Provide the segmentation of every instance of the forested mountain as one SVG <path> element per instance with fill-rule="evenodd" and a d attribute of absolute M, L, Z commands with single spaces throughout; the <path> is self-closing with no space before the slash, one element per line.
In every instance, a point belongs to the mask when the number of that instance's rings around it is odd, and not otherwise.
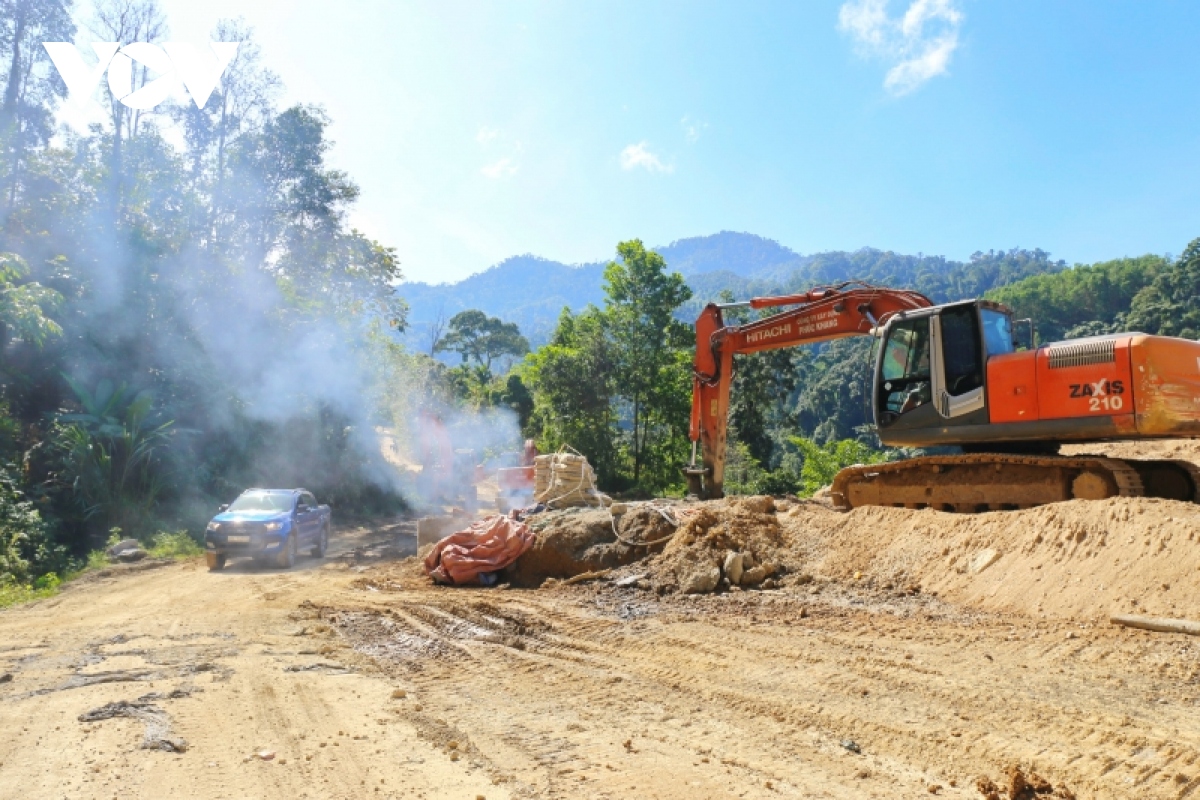
<path fill-rule="evenodd" d="M 995 290 L 988 296 L 1012 307 L 1018 316 L 1034 318 L 1040 341 L 1046 342 L 1069 338 L 1125 331 L 1136 331 L 1195 339 L 1200 337 L 1200 240 L 1191 242 L 1177 261 L 1161 256 L 1149 255 L 1080 266 L 1057 274 L 1037 276 Z"/>
<path fill-rule="evenodd" d="M 867 248 L 851 252 L 836 251 L 803 256 L 771 240 L 751 234 L 726 232 L 680 240 L 655 249 L 665 260 L 668 268 L 683 275 L 694 295 L 679 311 L 678 316 L 685 321 L 693 320 L 701 307 L 726 292 L 738 299 L 796 291 L 854 279 L 884 285 L 917 288 L 938 302 L 982 295 L 985 291 L 1031 276 L 1065 269 L 1065 262 L 1051 260 L 1046 252 L 1018 250 L 977 253 L 964 263 L 937 256 L 907 255 Z M 578 312 L 589 304 L 601 305 L 603 262 L 568 265 L 530 255 L 513 257 L 455 284 L 404 283 L 399 290 L 411 306 L 408 341 L 413 348 L 430 351 L 432 328 L 463 310 L 475 308 L 518 325 L 535 347 L 547 341 L 564 306 Z"/>

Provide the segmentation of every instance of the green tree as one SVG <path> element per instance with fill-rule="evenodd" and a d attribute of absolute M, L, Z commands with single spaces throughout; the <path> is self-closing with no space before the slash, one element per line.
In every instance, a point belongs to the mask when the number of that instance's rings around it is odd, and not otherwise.
<path fill-rule="evenodd" d="M 800 471 L 800 492 L 802 496 L 810 496 L 823 487 L 831 484 L 836 473 L 844 468 L 861 464 L 874 464 L 888 460 L 889 454 L 885 451 L 876 450 L 856 440 L 846 440 L 832 441 L 822 445 L 803 437 L 791 437 L 790 441 L 795 446 L 803 460 L 803 465 Z"/>
<path fill-rule="evenodd" d="M 1200 340 L 1200 238 L 1192 240 L 1172 268 L 1160 270 L 1150 285 L 1140 291 L 1131 301 L 1128 315 L 1124 322 L 1125 329 Z"/>
<path fill-rule="evenodd" d="M 663 486 L 675 465 L 667 465 L 673 445 L 680 445 L 688 417 L 687 391 L 692 334 L 689 327 L 675 318 L 675 311 L 692 296 L 681 275 L 667 272 L 665 260 L 658 253 L 646 249 L 639 239 L 618 243 L 619 261 L 611 261 L 604 270 L 606 308 L 615 359 L 614 375 L 617 397 L 628 409 L 628 449 L 632 464 L 632 481 L 640 486 L 644 472 L 649 466 L 652 486 Z"/>
<path fill-rule="evenodd" d="M 59 414 L 54 446 L 60 455 L 59 481 L 69 489 L 85 519 L 99 518 L 102 522 L 95 529 L 106 530 L 113 524 L 133 533 L 150 533 L 145 528 L 167 480 L 156 452 L 168 445 L 173 422 L 152 422 L 152 398 L 144 391 L 134 396 L 125 383 L 115 387 L 109 380 L 100 381 L 93 393 L 66 376 L 82 408 L 81 413 Z"/>
<path fill-rule="evenodd" d="M 61 335 L 62 330 L 59 324 L 45 314 L 47 310 L 56 308 L 62 303 L 62 296 L 57 292 L 34 282 L 17 283 L 29 276 L 29 268 L 21 257 L 12 253 L 0 253 L 0 353 L 13 333 L 38 346 L 43 345 L 48 339 Z"/>
<path fill-rule="evenodd" d="M 450 351 L 459 353 L 463 363 L 473 361 L 485 370 L 490 379 L 492 364 L 496 359 L 506 356 L 520 357 L 529 352 L 529 344 L 515 323 L 507 323 L 495 317 L 490 317 L 480 310 L 469 310 L 458 313 L 450 319 L 447 332 L 434 347 L 436 353 Z"/>
<path fill-rule="evenodd" d="M 1135 296 L 1152 284 L 1160 273 L 1170 268 L 1169 261 L 1159 256 L 1148 255 L 1135 258 L 1125 258 L 1088 265 L 1080 265 L 1056 273 L 1033 276 L 989 292 L 987 297 L 1010 306 L 1017 318 L 1033 318 L 1040 342 L 1048 342 L 1088 333 L 1107 332 L 1118 324 L 1118 318 L 1128 311 Z M 1088 328 L 1075 331 L 1083 325 Z"/>
<path fill-rule="evenodd" d="M 4 176 L 3 185 L 4 207 L 13 208 L 20 185 L 25 178 L 24 167 L 31 150 L 48 141 L 54 131 L 54 103 L 66 94 L 66 86 L 51 67 L 43 42 L 73 41 L 76 28 L 71 18 L 70 3 L 63 0 L 0 0 L 0 86 L 4 90 L 0 102 L 0 147 L 6 156 L 0 166 L 0 176 Z"/>
<path fill-rule="evenodd" d="M 587 455 L 603 486 L 613 486 L 619 480 L 617 447 L 618 421 L 615 406 L 616 365 L 613 342 L 609 334 L 609 318 L 593 305 L 577 315 L 564 308 L 549 343 L 528 356 L 517 370 L 525 386 L 529 387 L 534 401 L 527 430 L 538 439 L 538 447 L 544 452 L 553 452 L 566 443 Z"/>

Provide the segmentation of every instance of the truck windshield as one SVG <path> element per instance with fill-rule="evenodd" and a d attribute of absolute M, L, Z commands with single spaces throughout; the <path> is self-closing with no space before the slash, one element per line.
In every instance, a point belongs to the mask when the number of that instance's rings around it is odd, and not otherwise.
<path fill-rule="evenodd" d="M 292 506 L 292 494 L 288 492 L 252 492 L 242 494 L 229 506 L 228 511 L 271 512 L 279 512 L 290 511 Z"/>

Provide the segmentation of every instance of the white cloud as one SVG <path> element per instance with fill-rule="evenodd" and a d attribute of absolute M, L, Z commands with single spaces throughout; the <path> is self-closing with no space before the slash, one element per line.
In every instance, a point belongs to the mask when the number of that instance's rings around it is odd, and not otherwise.
<path fill-rule="evenodd" d="M 498 179 L 511 177 L 517 173 L 518 167 L 516 163 L 510 158 L 500 158 L 497 162 L 486 166 L 481 169 L 481 173 L 485 176 L 492 179 Z"/>
<path fill-rule="evenodd" d="M 847 0 L 839 10 L 839 29 L 851 35 L 862 54 L 879 58 L 891 64 L 884 81 L 885 88 L 898 97 L 914 91 L 930 79 L 947 72 L 951 57 L 958 45 L 958 35 L 964 16 L 957 6 L 958 0 L 913 0 L 901 18 L 895 20 L 886 13 L 889 0 Z"/>
<path fill-rule="evenodd" d="M 702 121 L 694 120 L 687 116 L 683 116 L 680 123 L 684 130 L 686 141 L 690 144 L 694 144 L 701 136 L 704 130 L 708 127 L 708 123 Z"/>
<path fill-rule="evenodd" d="M 664 164 L 659 157 L 647 149 L 648 143 L 644 141 L 629 145 L 620 152 L 620 163 L 623 170 L 630 170 L 640 167 L 650 172 L 658 172 L 669 173 L 673 171 L 673 166 Z"/>
<path fill-rule="evenodd" d="M 493 128 L 486 126 L 482 126 L 477 133 L 475 138 L 478 143 L 485 146 L 489 144 L 499 136 L 499 131 Z"/>

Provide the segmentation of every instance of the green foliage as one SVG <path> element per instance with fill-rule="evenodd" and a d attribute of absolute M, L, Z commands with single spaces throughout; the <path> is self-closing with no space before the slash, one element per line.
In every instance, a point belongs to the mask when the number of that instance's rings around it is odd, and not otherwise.
<path fill-rule="evenodd" d="M 19 488 L 11 467 L 0 469 L 0 582 L 8 581 L 13 583 L 24 584 L 31 581 L 39 564 L 57 568 L 65 563 L 65 553 L 53 544 L 48 529 L 39 512 Z"/>
<path fill-rule="evenodd" d="M 50 339 L 61 335 L 62 329 L 58 323 L 46 316 L 46 311 L 56 309 L 61 305 L 62 297 L 59 293 L 36 282 L 17 283 L 29 276 L 29 268 L 21 257 L 12 253 L 0 253 L 0 324 L 5 330 L 0 342 L 7 342 L 9 329 L 22 338 L 40 347 Z"/>
<path fill-rule="evenodd" d="M 609 318 L 599 309 L 590 307 L 576 316 L 564 309 L 550 343 L 528 356 L 518 370 L 524 385 L 531 390 L 533 406 L 528 429 L 537 437 L 539 450 L 552 453 L 566 443 L 587 455 L 603 486 L 614 486 L 619 480 L 618 446 L 618 416 L 616 407 L 614 343 L 609 335 Z"/>
<path fill-rule="evenodd" d="M 602 486 L 612 489 L 636 488 L 653 492 L 679 482 L 678 467 L 687 445 L 686 431 L 691 381 L 691 332 L 674 315 L 691 294 L 679 273 L 668 273 L 662 256 L 646 249 L 638 239 L 618 244 L 619 261 L 611 262 L 604 271 L 606 303 L 603 309 L 589 307 L 576 316 L 564 309 L 549 344 L 527 357 L 519 373 L 534 398 L 530 424 L 542 451 L 551 451 L 566 443 L 586 454 L 596 470 Z"/>
<path fill-rule="evenodd" d="M 36 579 L 33 583 L 34 590 L 45 590 L 52 591 L 58 589 L 63 582 L 55 572 L 47 572 Z"/>
<path fill-rule="evenodd" d="M 58 592 L 58 584 L 40 588 L 25 584 L 19 584 L 0 578 L 0 609 L 52 596 Z"/>
<path fill-rule="evenodd" d="M 790 442 L 797 450 L 804 464 L 799 471 L 801 496 L 810 496 L 823 487 L 832 483 L 834 477 L 841 469 L 855 465 L 880 463 L 889 459 L 889 454 L 884 451 L 878 451 L 856 440 L 844 440 L 828 442 L 822 445 L 803 437 L 791 437 Z"/>
<path fill-rule="evenodd" d="M 465 365 L 469 359 L 485 370 L 490 380 L 493 361 L 504 356 L 521 356 L 529 352 L 529 343 L 521 334 L 516 324 L 508 323 L 477 310 L 468 310 L 459 313 L 450 319 L 447 334 L 435 344 L 434 351 L 439 352 L 451 351 L 459 353 Z"/>
<path fill-rule="evenodd" d="M 52 444 L 59 455 L 59 482 L 69 488 L 83 517 L 88 520 L 98 515 L 107 523 L 115 523 L 134 532 L 146 524 L 167 479 L 156 453 L 169 444 L 171 422 L 157 424 L 150 421 L 152 398 L 145 390 L 134 396 L 125 384 L 116 387 L 108 380 L 101 381 L 93 392 L 64 375 L 83 408 L 83 413 L 59 414 Z"/>
<path fill-rule="evenodd" d="M 617 245 L 621 260 L 610 262 L 604 272 L 608 332 L 612 340 L 614 391 L 619 403 L 624 406 L 628 426 L 624 444 L 632 464 L 632 483 L 654 489 L 676 481 L 678 454 L 683 451 L 685 436 L 684 425 L 688 416 L 692 335 L 690 328 L 675 318 L 675 311 L 691 297 L 691 291 L 678 273 L 668 273 L 665 260 L 656 252 L 646 250 L 640 240 L 634 239 Z"/>
<path fill-rule="evenodd" d="M 253 33 L 244 23 L 220 22 L 211 38 L 241 44 L 204 109 L 168 103 L 149 115 L 111 103 L 112 116 L 81 134 L 67 132 L 51 141 L 58 98 L 66 91 L 40 42 L 75 39 L 69 6 L 59 0 L 8 0 L 0 19 L 0 82 L 8 87 L 0 114 L 0 462 L 21 464 L 14 478 L 46 519 L 44 556 L 21 555 L 28 581 L 50 571 L 64 576 L 66 552 L 82 560 L 114 524 L 142 538 L 157 530 L 201 529 L 212 509 L 252 484 L 304 485 L 323 499 L 361 511 L 396 510 L 400 502 L 372 440 L 374 425 L 387 423 L 408 358 L 383 344 L 406 325 L 407 308 L 395 291 L 402 277 L 396 251 L 351 228 L 348 214 L 360 191 L 350 176 L 330 166 L 329 117 L 313 106 L 277 107 L 279 79 L 262 68 Z M 158 41 L 165 21 L 155 0 L 147 0 L 130 16 L 112 1 L 96 4 L 96 32 L 107 41 Z M 378 354 L 393 381 L 373 381 Z M 168 117 L 179 126 L 168 134 L 163 126 Z"/>
<path fill-rule="evenodd" d="M 753 455 L 748 445 L 741 441 L 731 440 L 727 449 L 725 469 L 725 492 L 730 495 L 751 495 L 760 493 L 759 486 L 768 473 Z"/>
<path fill-rule="evenodd" d="M 1191 241 L 1172 268 L 1160 270 L 1152 284 L 1141 291 L 1131 301 L 1128 315 L 1124 322 L 1125 329 L 1200 340 L 1200 237 Z"/>
<path fill-rule="evenodd" d="M 102 550 L 92 550 L 87 555 L 84 567 L 84 571 L 90 571 L 105 568 L 110 564 L 107 554 Z"/>
<path fill-rule="evenodd" d="M 1164 257 L 1151 255 L 1079 266 L 1056 274 L 1033 277 L 992 292 L 989 297 L 1012 307 L 1017 317 L 1033 317 L 1041 342 L 1128 331 L 1195 339 L 1200 337 L 1200 238 L 1189 243 L 1181 257 L 1173 262 Z"/>
<path fill-rule="evenodd" d="M 195 557 L 204 554 L 204 549 L 187 530 L 172 532 L 159 532 L 153 538 L 153 542 L 147 551 L 151 557 L 158 558 L 183 559 Z"/>
<path fill-rule="evenodd" d="M 1170 262 L 1159 256 L 1148 255 L 1137 258 L 1119 259 L 1087 266 L 1082 265 L 1052 274 L 1035 276 L 990 292 L 986 297 L 1012 307 L 1016 318 L 1033 318 L 1040 342 L 1058 341 L 1066 338 L 1110 332 L 1130 307 L 1131 302 L 1163 272 L 1171 270 Z"/>

